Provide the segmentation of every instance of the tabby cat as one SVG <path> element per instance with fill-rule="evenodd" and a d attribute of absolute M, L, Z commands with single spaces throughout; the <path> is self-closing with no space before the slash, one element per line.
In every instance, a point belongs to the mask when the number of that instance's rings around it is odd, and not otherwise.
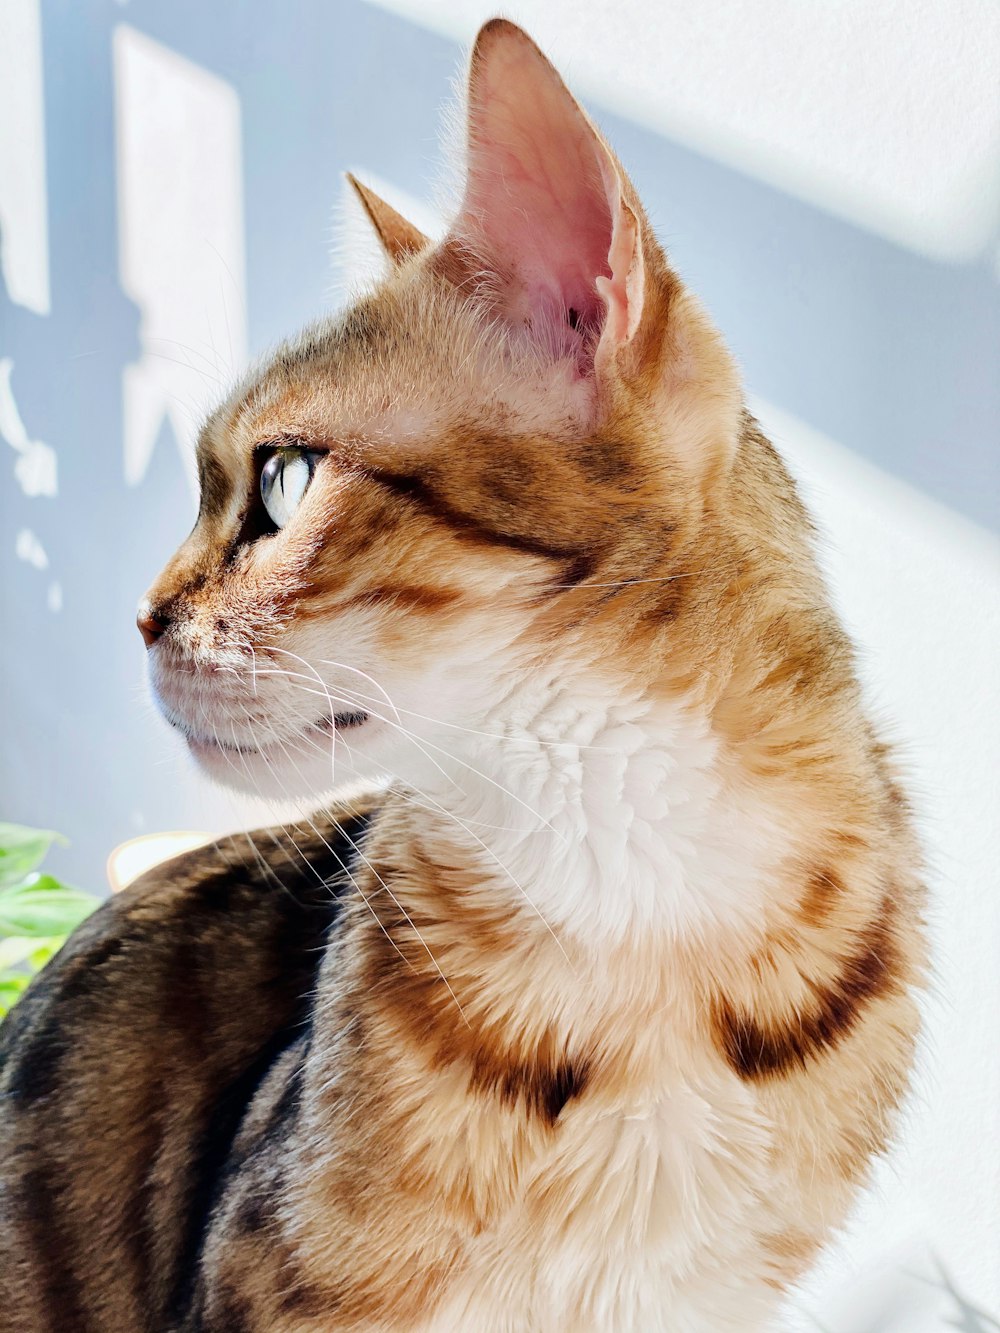
<path fill-rule="evenodd" d="M 912 1061 L 923 950 L 919 856 L 891 761 L 864 714 L 851 653 L 814 564 L 811 527 L 783 465 L 745 407 L 735 366 L 709 320 L 670 266 L 618 161 L 537 47 L 510 22 L 484 26 L 471 54 L 465 199 L 444 241 L 432 243 L 370 191 L 354 183 L 390 260 L 388 276 L 348 310 L 282 347 L 213 413 L 198 443 L 202 501 L 196 526 L 151 590 L 139 615 L 158 704 L 210 775 L 257 790 L 316 798 L 349 778 L 358 785 L 300 824 L 193 852 L 151 872 L 82 927 L 15 1008 L 3 1032 L 0 1308 L 8 1332 L 318 1333 L 341 1329 L 704 1332 L 774 1328 L 784 1297 L 841 1221 L 887 1139 Z"/>

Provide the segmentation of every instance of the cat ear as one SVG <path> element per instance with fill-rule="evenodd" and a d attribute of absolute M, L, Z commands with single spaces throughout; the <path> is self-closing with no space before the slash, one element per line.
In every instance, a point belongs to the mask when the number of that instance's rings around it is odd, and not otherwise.
<path fill-rule="evenodd" d="M 352 173 L 348 172 L 347 177 L 373 226 L 387 256 L 394 264 L 398 264 L 410 256 L 425 248 L 429 243 L 428 238 L 377 194 L 358 180 Z"/>
<path fill-rule="evenodd" d="M 633 343 L 643 321 L 647 284 L 642 211 L 632 188 L 609 148 L 548 60 L 519 27 L 498 18 L 483 26 L 473 48 L 468 93 L 468 179 L 462 207 L 449 238 L 468 250 L 494 277 L 499 310 L 511 325 L 560 355 L 575 354 L 585 372 Z"/>

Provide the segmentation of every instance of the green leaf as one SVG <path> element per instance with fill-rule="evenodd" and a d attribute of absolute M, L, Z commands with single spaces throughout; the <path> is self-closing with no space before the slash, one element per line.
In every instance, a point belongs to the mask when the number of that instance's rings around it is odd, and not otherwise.
<path fill-rule="evenodd" d="M 12 977 L 0 977 L 0 1018 L 7 1013 L 23 992 L 29 981 L 28 977 L 10 976 Z"/>
<path fill-rule="evenodd" d="M 6 974 L 17 976 L 26 975 L 41 970 L 59 950 L 65 942 L 66 937 L 61 935 L 46 937 L 10 937 L 0 939 L 0 979 Z"/>
<path fill-rule="evenodd" d="M 40 971 L 59 950 L 65 942 L 65 935 L 46 939 L 31 941 L 38 946 L 33 949 L 28 958 L 30 968 L 34 971 Z"/>
<path fill-rule="evenodd" d="M 0 977 L 5 969 L 16 966 L 28 959 L 35 949 L 39 947 L 40 941 L 33 938 L 11 937 L 0 939 Z"/>
<path fill-rule="evenodd" d="M 39 865 L 54 841 L 59 838 L 53 831 L 34 829 L 12 824 L 0 822 L 0 888 L 19 882 Z"/>
<path fill-rule="evenodd" d="M 82 892 L 47 873 L 36 873 L 26 877 L 22 882 L 7 891 L 19 893 L 28 890 L 40 892 L 61 891 Z"/>
<path fill-rule="evenodd" d="M 95 897 L 61 885 L 45 875 L 27 886 L 0 891 L 0 935 L 27 937 L 38 939 L 68 934 L 99 905 Z"/>

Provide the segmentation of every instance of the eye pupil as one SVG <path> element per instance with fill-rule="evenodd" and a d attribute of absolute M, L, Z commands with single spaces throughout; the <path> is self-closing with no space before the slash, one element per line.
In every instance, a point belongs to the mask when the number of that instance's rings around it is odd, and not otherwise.
<path fill-rule="evenodd" d="M 314 468 L 314 457 L 308 450 L 295 446 L 283 446 L 274 450 L 265 463 L 261 473 L 260 484 L 261 498 L 268 516 L 278 529 L 283 528 L 290 520 L 299 506 L 311 480 Z"/>

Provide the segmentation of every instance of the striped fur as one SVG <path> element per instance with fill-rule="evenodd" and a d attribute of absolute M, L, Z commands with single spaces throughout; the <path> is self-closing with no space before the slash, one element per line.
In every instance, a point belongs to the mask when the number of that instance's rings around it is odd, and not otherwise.
<path fill-rule="evenodd" d="M 360 195 L 393 263 L 383 283 L 344 314 L 280 349 L 221 405 L 202 431 L 200 520 L 151 591 L 147 610 L 163 631 L 149 655 L 155 692 L 201 765 L 223 781 L 323 799 L 311 821 L 188 855 L 155 872 L 88 922 L 31 988 L 3 1029 L 0 1308 L 12 1332 L 127 1329 L 207 1333 L 324 1333 L 331 1329 L 716 1331 L 764 1329 L 845 1213 L 889 1137 L 912 1059 L 923 958 L 921 862 L 891 759 L 864 714 L 850 648 L 816 572 L 809 521 L 779 458 L 746 410 L 726 348 L 661 252 L 627 176 L 549 65 L 519 29 L 497 20 L 482 31 L 472 58 L 467 199 L 446 239 L 435 247 L 366 190 Z M 295 518 L 276 532 L 257 498 L 262 465 L 277 445 L 306 448 L 320 461 Z M 371 795 L 337 800 L 321 795 L 341 779 L 379 779 Z"/>

